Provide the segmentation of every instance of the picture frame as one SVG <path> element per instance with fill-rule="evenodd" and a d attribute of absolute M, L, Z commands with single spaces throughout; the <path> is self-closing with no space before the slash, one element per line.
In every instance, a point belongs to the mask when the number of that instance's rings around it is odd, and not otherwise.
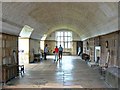
<path fill-rule="evenodd" d="M 108 48 L 108 41 L 105 42 L 105 47 Z"/>

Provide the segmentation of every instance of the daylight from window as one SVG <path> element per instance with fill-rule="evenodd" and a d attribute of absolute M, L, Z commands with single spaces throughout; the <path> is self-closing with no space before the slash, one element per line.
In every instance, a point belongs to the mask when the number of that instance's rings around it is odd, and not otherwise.
<path fill-rule="evenodd" d="M 56 35 L 57 46 L 61 45 L 63 48 L 71 48 L 72 36 L 72 32 L 68 31 L 58 31 L 57 30 Z"/>

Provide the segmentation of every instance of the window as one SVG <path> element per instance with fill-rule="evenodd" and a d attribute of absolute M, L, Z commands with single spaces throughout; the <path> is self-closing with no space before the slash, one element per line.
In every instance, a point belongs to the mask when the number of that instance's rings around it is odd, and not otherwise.
<path fill-rule="evenodd" d="M 21 37 L 28 37 L 29 38 L 32 33 L 34 29 L 27 25 L 25 25 L 21 31 L 20 34 Z"/>
<path fill-rule="evenodd" d="M 57 46 L 59 46 L 61 44 L 62 47 L 65 48 L 71 48 L 72 34 L 72 32 L 68 31 L 69 32 L 65 31 L 58 31 L 60 32 L 56 32 L 56 36 Z"/>

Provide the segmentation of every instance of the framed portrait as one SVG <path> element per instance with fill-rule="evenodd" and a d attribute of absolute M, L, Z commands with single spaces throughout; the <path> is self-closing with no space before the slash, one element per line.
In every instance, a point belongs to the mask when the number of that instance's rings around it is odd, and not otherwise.
<path fill-rule="evenodd" d="M 106 48 L 108 48 L 108 41 L 106 41 L 105 44 Z"/>
<path fill-rule="evenodd" d="M 89 50 L 89 43 L 87 41 L 86 45 L 87 43 L 87 50 Z"/>

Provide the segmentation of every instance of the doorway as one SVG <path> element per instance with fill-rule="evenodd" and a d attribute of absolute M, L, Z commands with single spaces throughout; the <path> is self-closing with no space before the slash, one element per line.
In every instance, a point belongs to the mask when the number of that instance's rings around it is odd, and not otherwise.
<path fill-rule="evenodd" d="M 101 46 L 95 46 L 95 62 L 99 64 L 100 62 L 101 49 Z"/>
<path fill-rule="evenodd" d="M 22 65 L 30 63 L 29 62 L 29 39 L 25 38 L 19 38 L 19 44 L 18 42 L 19 48 L 19 65 Z"/>
<path fill-rule="evenodd" d="M 80 54 L 83 52 L 83 42 L 81 41 L 77 41 L 77 42 L 76 46 L 77 44 L 76 48 L 76 52 L 77 50 L 76 55 L 80 55 L 78 53 L 80 52 Z M 80 50 L 79 51 L 79 49 L 80 49 Z"/>
<path fill-rule="evenodd" d="M 22 65 L 30 63 L 29 62 L 29 39 L 34 29 L 27 25 L 25 25 L 22 29 L 19 35 L 20 36 L 18 41 L 19 53 L 19 65 Z"/>

